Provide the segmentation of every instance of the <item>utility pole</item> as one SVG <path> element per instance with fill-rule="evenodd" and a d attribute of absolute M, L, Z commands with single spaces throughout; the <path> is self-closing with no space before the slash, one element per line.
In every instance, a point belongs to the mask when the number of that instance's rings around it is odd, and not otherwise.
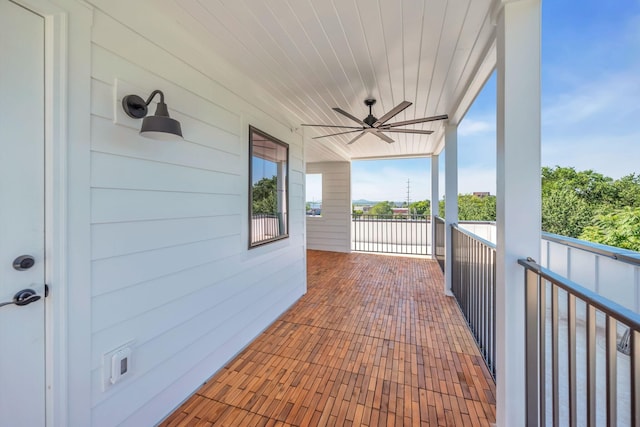
<path fill-rule="evenodd" d="M 410 179 L 408 179 L 407 182 L 407 195 L 406 204 L 408 209 L 408 213 L 411 213 L 409 212 L 410 200 Z"/>

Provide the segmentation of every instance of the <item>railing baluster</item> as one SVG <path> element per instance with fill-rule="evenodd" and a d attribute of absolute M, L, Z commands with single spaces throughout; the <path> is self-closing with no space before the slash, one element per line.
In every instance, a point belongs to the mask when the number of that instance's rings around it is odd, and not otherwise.
<path fill-rule="evenodd" d="M 576 300 L 574 295 L 569 293 L 567 296 L 568 322 L 568 354 L 569 388 L 569 422 L 570 426 L 577 427 L 577 414 L 576 383 Z"/>
<path fill-rule="evenodd" d="M 539 353 L 538 357 L 539 363 L 539 373 L 540 413 L 539 418 L 542 426 L 546 424 L 546 351 L 546 310 L 547 306 L 546 297 L 546 292 L 547 282 L 544 280 L 540 280 L 538 289 L 539 291 L 538 299 L 539 311 Z"/>
<path fill-rule="evenodd" d="M 492 372 L 495 378 L 496 368 L 495 364 L 496 350 L 496 325 L 495 321 L 496 317 L 496 296 L 497 292 L 496 287 L 496 274 L 497 264 L 496 259 L 497 255 L 495 249 L 492 253 L 492 279 L 491 283 L 492 289 L 492 314 L 491 318 L 492 324 L 492 335 L 491 339 L 492 347 Z"/>
<path fill-rule="evenodd" d="M 630 401 L 631 409 L 631 416 L 630 420 L 632 425 L 636 426 L 640 426 L 640 333 L 636 331 L 630 330 L 630 337 L 631 352 L 630 359 L 630 387 L 631 397 Z"/>
<path fill-rule="evenodd" d="M 616 343 L 617 339 L 617 320 L 607 314 L 606 321 L 606 377 L 607 425 L 612 426 L 617 426 L 617 347 Z"/>
<path fill-rule="evenodd" d="M 552 292 L 552 354 L 552 391 L 553 413 L 553 426 L 559 426 L 559 353 L 558 343 L 559 341 L 559 325 L 558 316 L 559 312 L 558 295 L 558 289 L 553 282 L 551 286 Z"/>
<path fill-rule="evenodd" d="M 587 394 L 587 420 L 588 426 L 592 427 L 596 426 L 596 311 L 594 307 L 590 305 L 587 305 L 586 344 L 586 352 L 587 370 L 586 374 Z"/>
<path fill-rule="evenodd" d="M 527 404 L 526 413 L 527 426 L 539 426 L 539 400 L 540 396 L 538 388 L 538 357 L 539 353 L 538 328 L 538 309 L 537 298 L 539 282 L 539 276 L 531 271 L 526 271 L 525 284 L 526 289 L 525 298 L 526 334 L 525 338 L 526 350 L 526 406 Z"/>

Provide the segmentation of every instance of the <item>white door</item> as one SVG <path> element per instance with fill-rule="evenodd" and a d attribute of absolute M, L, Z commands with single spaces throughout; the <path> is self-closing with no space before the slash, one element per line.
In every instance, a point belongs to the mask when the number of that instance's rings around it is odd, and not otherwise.
<path fill-rule="evenodd" d="M 0 0 L 0 304 L 9 303 L 0 307 L 0 427 L 43 426 L 45 422 L 45 310 L 44 297 L 45 263 L 45 214 L 44 167 L 45 163 L 44 78 L 44 18 L 8 0 Z M 18 300 L 21 305 L 10 302 Z"/>

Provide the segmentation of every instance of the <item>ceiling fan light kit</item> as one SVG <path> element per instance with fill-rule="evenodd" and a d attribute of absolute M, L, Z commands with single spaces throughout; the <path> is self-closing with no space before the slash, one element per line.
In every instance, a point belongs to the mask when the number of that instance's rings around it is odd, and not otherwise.
<path fill-rule="evenodd" d="M 372 108 L 376 101 L 373 97 L 364 100 L 365 105 L 369 107 L 369 114 L 365 119 L 361 120 L 338 107 L 333 108 L 334 111 L 342 115 L 359 124 L 359 127 L 353 126 L 326 125 L 318 124 L 302 124 L 302 126 L 322 127 L 344 129 L 351 129 L 349 130 L 316 137 L 312 139 L 317 139 L 359 132 L 361 132 L 347 143 L 352 144 L 367 133 L 371 133 L 388 143 L 394 143 L 393 139 L 383 133 L 386 132 L 420 134 L 430 135 L 434 132 L 430 130 L 410 129 L 396 129 L 397 127 L 448 119 L 447 114 L 409 120 L 387 124 L 389 120 L 413 104 L 407 101 L 402 102 L 378 119 L 372 113 Z"/>

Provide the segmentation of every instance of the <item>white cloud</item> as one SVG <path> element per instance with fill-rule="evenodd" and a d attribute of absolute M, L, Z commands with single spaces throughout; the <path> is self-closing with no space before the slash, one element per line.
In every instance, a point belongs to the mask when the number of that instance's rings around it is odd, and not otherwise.
<path fill-rule="evenodd" d="M 623 72 L 611 73 L 602 76 L 598 79 L 582 83 L 557 94 L 548 97 L 547 101 L 542 110 L 543 127 L 568 127 L 582 125 L 604 124 L 613 122 L 632 125 L 626 121 L 637 115 L 640 110 L 640 78 L 640 67 L 634 67 Z M 585 132 L 585 127 L 575 127 L 576 132 Z"/>
<path fill-rule="evenodd" d="M 542 151 L 542 164 L 548 166 L 572 166 L 579 170 L 591 169 L 597 172 L 613 178 L 618 178 L 627 174 L 640 172 L 640 126 L 634 131 L 617 134 L 609 133 L 605 130 L 601 133 L 586 135 L 564 135 L 546 139 Z"/>
<path fill-rule="evenodd" d="M 458 172 L 458 193 L 463 194 L 469 194 L 475 192 L 483 192 L 487 191 L 494 195 L 496 194 L 496 173 L 495 169 L 475 167 L 461 167 Z"/>
<path fill-rule="evenodd" d="M 492 131 L 494 131 L 496 126 L 495 119 L 491 120 L 477 120 L 466 118 L 460 123 L 458 131 L 459 136 L 471 136 Z"/>

